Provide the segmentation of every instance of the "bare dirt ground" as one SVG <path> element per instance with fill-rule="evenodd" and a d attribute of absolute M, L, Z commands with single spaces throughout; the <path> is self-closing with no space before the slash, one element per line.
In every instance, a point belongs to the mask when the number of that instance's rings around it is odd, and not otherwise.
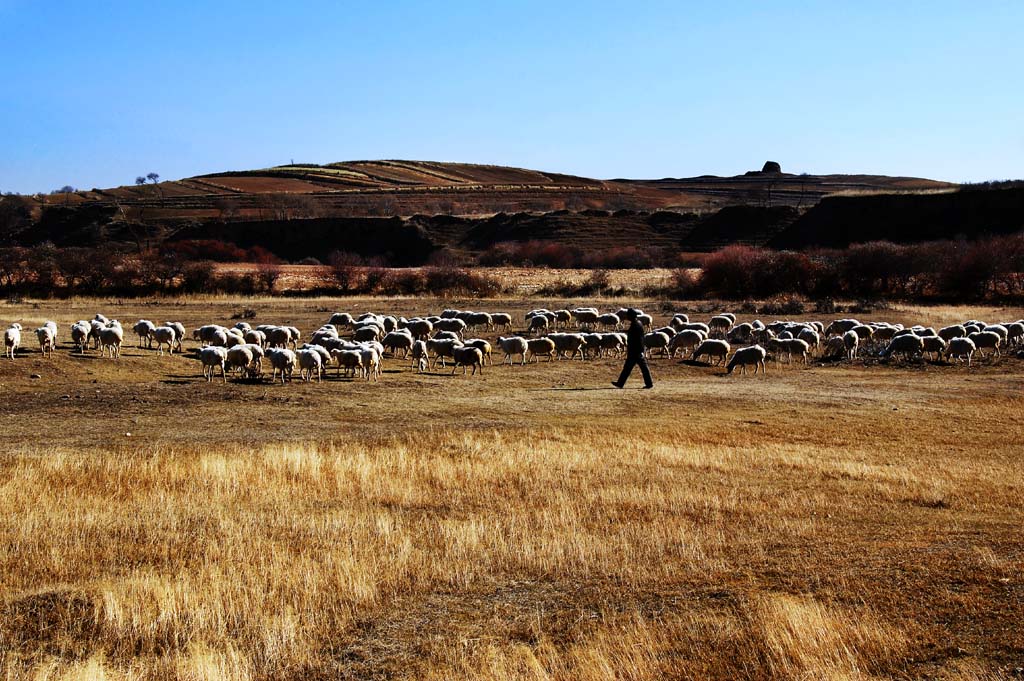
<path fill-rule="evenodd" d="M 139 318 L 183 321 L 190 329 L 252 308 L 256 323 L 291 323 L 308 334 L 336 311 L 416 314 L 452 307 L 513 312 L 595 301 L 367 299 L 208 299 L 143 301 L 76 300 L 0 305 L 0 321 L 24 324 L 27 352 L 0 363 L 0 419 L 5 447 L 0 462 L 0 662 L 9 678 L 499 678 L 503 679 L 820 678 L 1000 678 L 1024 665 L 1023 501 L 1024 359 L 980 359 L 973 368 L 937 363 L 850 362 L 769 367 L 767 376 L 726 376 L 721 368 L 654 358 L 655 391 L 612 389 L 618 359 L 493 366 L 476 378 L 439 370 L 421 374 L 389 357 L 380 383 L 329 377 L 323 384 L 206 383 L 191 353 L 167 357 L 136 347 L 130 331 L 120 361 L 70 353 L 66 325 L 99 312 L 130 325 Z M 938 325 L 971 317 L 997 321 L 1024 317 L 1022 309 L 897 307 L 865 318 Z M 60 322 L 63 345 L 50 360 L 38 355 L 31 330 L 48 318 Z M 660 303 L 628 300 L 660 314 Z M 595 302 L 613 310 L 624 300 Z"/>

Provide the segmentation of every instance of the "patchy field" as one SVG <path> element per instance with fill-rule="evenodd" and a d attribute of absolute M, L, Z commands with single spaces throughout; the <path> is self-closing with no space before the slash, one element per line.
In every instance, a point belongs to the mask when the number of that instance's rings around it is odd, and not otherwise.
<path fill-rule="evenodd" d="M 0 460 L 0 664 L 9 678 L 497 678 L 501 679 L 822 678 L 996 678 L 1024 665 L 1024 582 L 1023 419 L 1024 361 L 1006 357 L 964 366 L 848 363 L 789 367 L 770 364 L 767 376 L 724 376 L 720 369 L 655 358 L 656 391 L 612 390 L 618 359 L 488 367 L 482 377 L 416 372 L 389 358 L 380 384 L 331 378 L 322 384 L 207 384 L 191 356 L 160 357 L 127 341 L 121 361 L 70 355 L 66 325 L 100 311 L 129 325 L 140 317 L 197 326 L 252 307 L 258 323 L 290 323 L 310 332 L 336 310 L 416 313 L 456 307 L 515 312 L 565 301 L 213 300 L 124 302 L 94 300 L 0 306 L 0 322 L 20 321 L 28 330 L 51 318 L 61 323 L 62 346 L 52 359 L 42 360 L 26 332 L 27 353 L 0 364 L 0 419 L 5 445 Z M 938 325 L 965 318 L 1021 318 L 1022 309 L 899 308 L 867 317 Z"/>

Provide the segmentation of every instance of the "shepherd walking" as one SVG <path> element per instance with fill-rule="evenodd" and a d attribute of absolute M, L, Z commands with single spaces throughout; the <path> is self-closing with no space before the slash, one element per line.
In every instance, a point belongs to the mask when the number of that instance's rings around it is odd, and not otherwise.
<path fill-rule="evenodd" d="M 653 389 L 653 382 L 644 352 L 644 344 L 645 328 L 638 318 L 639 313 L 635 308 L 630 308 L 624 313 L 625 318 L 631 322 L 627 332 L 627 353 L 626 360 L 621 373 L 617 381 L 613 381 L 612 385 L 619 389 L 623 388 L 634 367 L 639 365 L 645 384 L 644 389 Z"/>

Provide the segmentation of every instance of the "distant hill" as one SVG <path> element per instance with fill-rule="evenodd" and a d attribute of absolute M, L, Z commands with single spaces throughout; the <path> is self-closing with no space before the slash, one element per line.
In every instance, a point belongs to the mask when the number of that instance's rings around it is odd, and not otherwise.
<path fill-rule="evenodd" d="M 469 256 L 502 241 L 552 241 L 586 251 L 631 246 L 677 251 L 707 251 L 735 242 L 791 248 L 839 245 L 876 238 L 904 241 L 1021 230 L 1020 188 L 961 191 L 960 186 L 928 179 L 863 175 L 793 175 L 769 161 L 762 169 L 731 177 L 602 180 L 519 168 L 471 164 L 389 160 L 344 162 L 325 165 L 298 164 L 259 170 L 225 172 L 166 182 L 29 197 L 5 197 L 0 204 L 0 245 L 29 245 L 49 241 L 57 245 L 93 245 L 118 241 L 138 248 L 180 239 L 220 239 L 246 247 L 261 246 L 290 261 L 310 256 L 322 259 L 333 250 L 350 250 L 367 255 L 387 255 L 400 264 L 418 264 L 439 248 Z"/>

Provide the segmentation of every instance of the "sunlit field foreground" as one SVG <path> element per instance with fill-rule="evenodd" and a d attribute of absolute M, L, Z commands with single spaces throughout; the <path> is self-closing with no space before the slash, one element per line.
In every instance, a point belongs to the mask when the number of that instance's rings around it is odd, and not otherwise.
<path fill-rule="evenodd" d="M 0 364 L 6 444 L 0 465 L 0 666 L 10 679 L 297 679 L 336 678 L 521 679 L 742 679 L 999 678 L 1024 665 L 1024 586 L 1023 361 L 1007 357 L 977 366 L 770 366 L 766 377 L 725 377 L 720 370 L 655 360 L 656 391 L 600 390 L 616 372 L 618 359 L 490 368 L 482 379 L 394 370 L 378 384 L 335 382 L 281 385 L 206 384 L 195 361 L 127 348 L 121 361 L 20 358 Z M 934 323 L 970 310 L 895 311 Z M 73 320 L 101 303 L 77 302 L 61 313 Z M 225 317 L 207 306 L 191 322 Z M 304 304 L 286 300 L 268 314 Z M 307 308 L 307 328 L 322 312 Z M 54 309 L 20 313 L 56 317 Z M 119 312 L 124 321 L 146 310 Z"/>

